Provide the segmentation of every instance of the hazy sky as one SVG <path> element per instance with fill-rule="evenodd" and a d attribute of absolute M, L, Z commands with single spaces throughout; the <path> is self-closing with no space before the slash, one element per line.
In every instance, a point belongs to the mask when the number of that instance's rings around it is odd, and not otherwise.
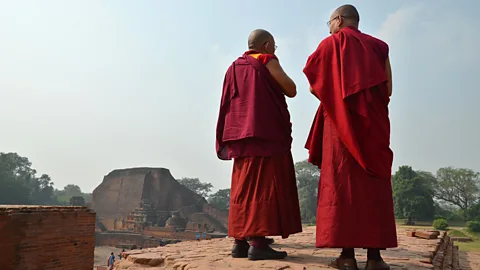
<path fill-rule="evenodd" d="M 297 84 L 298 96 L 288 101 L 293 123 L 293 150 L 295 161 L 308 157 L 304 145 L 318 102 L 309 92 L 307 82 L 302 70 L 308 56 L 328 33 L 327 23 L 330 13 L 342 2 L 336 1 L 260 1 L 190 0 L 154 1 L 86 0 L 82 1 L 46 0 L 38 1 L 0 0 L 0 152 L 16 152 L 29 158 L 38 172 L 49 174 L 58 189 L 69 183 L 77 184 L 85 191 L 92 191 L 111 170 L 118 168 L 148 166 L 169 168 L 175 177 L 197 177 L 214 185 L 216 189 L 229 187 L 232 163 L 218 160 L 215 153 L 215 129 L 224 73 L 233 60 L 246 50 L 246 40 L 250 31 L 256 28 L 266 28 L 276 37 L 280 62 Z M 480 89 L 474 81 L 480 79 L 480 30 L 478 26 L 479 1 L 404 1 L 364 0 L 349 2 L 357 6 L 361 17 L 360 30 L 388 41 L 393 72 L 393 95 L 391 104 L 392 146 L 395 153 L 395 167 L 405 164 L 434 172 L 441 166 L 467 167 L 480 171 Z"/>

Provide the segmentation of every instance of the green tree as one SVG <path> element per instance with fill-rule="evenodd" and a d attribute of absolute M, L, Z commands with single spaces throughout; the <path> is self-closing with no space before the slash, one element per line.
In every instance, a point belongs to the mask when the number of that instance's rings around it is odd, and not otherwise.
<path fill-rule="evenodd" d="M 436 203 L 435 201 L 435 219 L 442 218 L 444 218 L 449 221 L 463 221 L 463 214 L 459 208 L 455 206 L 453 206 L 449 204 L 445 204 L 445 203 L 441 201 L 437 201 Z"/>
<path fill-rule="evenodd" d="M 401 166 L 392 178 L 393 197 L 394 201 L 395 213 L 398 218 L 407 218 L 407 224 L 413 224 L 413 219 L 429 219 L 433 217 L 435 208 L 433 197 L 433 192 L 431 184 L 432 179 L 430 174 L 426 172 L 416 172 L 409 166 Z"/>
<path fill-rule="evenodd" d="M 57 201 L 63 205 L 68 205 L 70 202 L 70 198 L 76 196 L 82 196 L 83 198 L 84 194 L 82 192 L 80 187 L 76 185 L 71 184 L 64 186 L 63 190 L 55 190 L 54 193 L 56 197 Z"/>
<path fill-rule="evenodd" d="M 440 200 L 460 208 L 463 213 L 464 221 L 468 221 L 469 210 L 479 201 L 480 195 L 480 191 L 479 187 L 480 183 L 480 173 L 474 171 L 470 169 L 460 168 L 458 169 L 450 167 L 440 168 L 437 172 L 435 186 L 435 197 Z"/>
<path fill-rule="evenodd" d="M 40 178 L 36 178 L 31 182 L 34 182 L 33 187 L 31 190 L 31 199 L 33 204 L 46 205 L 57 204 L 56 197 L 55 199 L 54 192 L 53 183 L 50 177 L 46 174 L 41 174 Z"/>
<path fill-rule="evenodd" d="M 226 210 L 229 208 L 230 198 L 230 189 L 220 189 L 215 193 L 209 196 L 208 200 L 210 204 L 221 210 Z"/>
<path fill-rule="evenodd" d="M 198 178 L 189 178 L 185 177 L 177 181 L 179 182 L 179 183 L 185 186 L 191 190 L 192 191 L 201 196 L 206 198 L 209 194 L 210 193 L 212 188 L 213 188 L 213 185 L 209 183 L 205 183 L 201 182 Z"/>
<path fill-rule="evenodd" d="M 9 178 L 3 177 L 5 176 L 0 176 L 0 204 L 13 204 L 26 205 L 31 203 L 29 196 L 29 190 L 22 182 Z"/>
<path fill-rule="evenodd" d="M 313 165 L 306 160 L 295 163 L 296 178 L 298 190 L 300 206 L 302 221 L 314 223 L 316 215 L 317 201 L 318 186 L 320 175 L 320 171 L 317 166 Z"/>
<path fill-rule="evenodd" d="M 0 203 L 7 204 L 55 204 L 56 202 L 53 193 L 53 183 L 47 174 L 43 174 L 39 177 L 36 177 L 36 170 L 31 167 L 31 162 L 25 157 L 20 156 L 16 153 L 0 153 Z"/>
<path fill-rule="evenodd" d="M 469 220 L 478 221 L 480 222 L 480 203 L 477 202 L 469 208 L 468 212 L 468 216 Z M 463 216 L 462 217 L 463 219 Z"/>

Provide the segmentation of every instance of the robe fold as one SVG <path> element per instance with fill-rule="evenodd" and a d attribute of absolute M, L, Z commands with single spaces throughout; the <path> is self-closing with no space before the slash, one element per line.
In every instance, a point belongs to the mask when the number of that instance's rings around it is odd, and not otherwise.
<path fill-rule="evenodd" d="M 312 89 L 312 93 L 322 102 L 318 109 L 307 140 L 306 147 L 309 151 L 309 162 L 320 167 L 321 171 L 318 193 L 316 247 L 345 248 L 391 248 L 397 246 L 391 182 L 391 170 L 393 159 L 393 153 L 390 148 L 390 125 L 388 111 L 389 99 L 385 63 L 388 56 L 388 45 L 380 40 L 365 34 L 352 27 L 347 27 L 323 40 L 315 51 L 308 59 L 304 71 Z"/>
<path fill-rule="evenodd" d="M 273 79 L 265 65 L 267 61 L 276 57 L 257 54 L 252 55 L 248 52 L 236 60 L 228 69 L 225 77 L 217 125 L 216 148 L 219 159 L 225 160 L 234 159 L 231 187 L 228 227 L 229 236 L 239 239 L 258 236 L 281 236 L 285 238 L 292 234 L 302 231 L 295 172 L 291 151 L 291 145 L 292 141 L 290 116 L 284 94 L 279 84 Z"/>

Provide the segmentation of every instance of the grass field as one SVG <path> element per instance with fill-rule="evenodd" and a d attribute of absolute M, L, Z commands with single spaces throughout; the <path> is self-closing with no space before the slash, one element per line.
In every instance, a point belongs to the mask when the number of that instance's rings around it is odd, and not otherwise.
<path fill-rule="evenodd" d="M 451 229 L 453 230 L 449 230 L 448 235 L 454 237 L 469 237 L 464 231 L 456 229 Z"/>
<path fill-rule="evenodd" d="M 464 222 L 449 222 L 449 227 L 448 234 L 455 237 L 470 237 L 474 240 L 471 242 L 456 242 L 455 244 L 459 246 L 459 249 L 463 251 L 480 252 L 480 233 L 473 233 L 466 231 L 466 227 Z M 406 228 L 425 229 L 433 229 L 432 222 L 424 221 L 416 221 L 414 225 L 403 225 L 405 220 L 396 220 L 397 226 Z"/>
<path fill-rule="evenodd" d="M 459 249 L 465 251 L 480 252 L 480 234 L 478 233 L 473 233 L 469 232 L 464 229 L 462 232 L 468 237 L 471 237 L 473 240 L 473 242 L 465 242 L 467 243 L 460 242 L 456 242 L 456 243 L 459 247 Z"/>

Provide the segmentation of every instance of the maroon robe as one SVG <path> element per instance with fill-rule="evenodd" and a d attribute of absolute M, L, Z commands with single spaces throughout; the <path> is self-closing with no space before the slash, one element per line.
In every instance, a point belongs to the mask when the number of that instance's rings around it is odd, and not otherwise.
<path fill-rule="evenodd" d="M 223 160 L 234 159 L 231 188 L 229 216 L 229 236 L 239 239 L 258 236 L 277 236 L 287 237 L 291 234 L 302 231 L 299 205 L 295 173 L 291 150 L 291 129 L 290 116 L 282 89 L 270 74 L 267 68 L 258 60 L 251 56 L 244 54 L 235 61 L 228 69 L 225 78 L 217 127 L 217 136 L 216 145 L 218 157 Z"/>
<path fill-rule="evenodd" d="M 390 148 L 390 125 L 388 113 L 389 98 L 385 63 L 388 56 L 388 45 L 382 41 L 365 34 L 354 28 L 347 27 L 323 40 L 308 60 L 304 72 L 313 90 L 313 94 L 319 99 L 321 103 L 314 120 L 307 142 L 306 147 L 309 151 L 309 161 L 321 168 L 318 196 L 316 246 L 336 248 L 389 248 L 397 246 L 397 241 L 393 205 L 391 181 L 391 170 L 393 159 L 393 153 Z"/>

